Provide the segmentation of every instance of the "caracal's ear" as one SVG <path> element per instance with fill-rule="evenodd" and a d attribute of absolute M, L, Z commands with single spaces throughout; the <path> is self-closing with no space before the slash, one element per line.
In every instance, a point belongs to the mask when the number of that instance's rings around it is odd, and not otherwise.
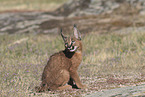
<path fill-rule="evenodd" d="M 64 41 L 65 42 L 66 42 L 66 38 L 68 38 L 64 36 L 62 32 L 62 28 L 60 32 L 62 37 Z"/>
<path fill-rule="evenodd" d="M 77 29 L 76 25 L 74 23 L 74 34 L 75 38 L 79 39 L 80 41 L 81 39 L 81 35 L 79 31 Z"/>

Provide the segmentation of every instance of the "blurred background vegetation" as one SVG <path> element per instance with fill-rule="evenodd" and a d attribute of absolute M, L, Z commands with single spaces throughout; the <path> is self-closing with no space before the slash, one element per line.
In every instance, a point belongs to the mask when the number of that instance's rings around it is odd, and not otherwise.
<path fill-rule="evenodd" d="M 62 4 L 67 1 L 69 0 L 0 0 L 0 11 L 7 11 L 16 10 L 31 11 L 35 11 L 33 10 L 38 11 L 43 11 L 41 10 L 46 11 L 51 11 L 61 6 L 61 4 Z"/>

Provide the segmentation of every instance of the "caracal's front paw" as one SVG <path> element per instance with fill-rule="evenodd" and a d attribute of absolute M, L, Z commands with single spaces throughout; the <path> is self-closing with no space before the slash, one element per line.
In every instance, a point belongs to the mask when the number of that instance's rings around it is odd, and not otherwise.
<path fill-rule="evenodd" d="M 87 85 L 83 85 L 82 89 L 86 89 L 87 87 Z"/>
<path fill-rule="evenodd" d="M 77 88 L 81 89 L 86 89 L 88 87 L 86 85 L 82 85 Z"/>

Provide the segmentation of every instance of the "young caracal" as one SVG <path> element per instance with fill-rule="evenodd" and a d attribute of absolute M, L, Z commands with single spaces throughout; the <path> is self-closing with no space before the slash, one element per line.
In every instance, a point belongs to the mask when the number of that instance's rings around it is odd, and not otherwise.
<path fill-rule="evenodd" d="M 68 89 L 72 88 L 73 85 L 77 86 L 77 88 L 86 88 L 86 86 L 82 84 L 78 75 L 77 70 L 82 60 L 82 45 L 80 33 L 77 29 L 75 25 L 74 24 L 74 29 L 73 36 L 69 37 L 65 37 L 62 32 L 62 29 L 61 31 L 61 35 L 64 41 L 65 45 L 65 50 L 59 52 L 52 55 L 49 60 L 47 64 L 44 69 L 42 76 L 42 81 L 41 85 L 38 89 L 37 91 L 42 92 L 40 91 L 53 90 L 61 90 Z M 67 84 L 69 85 L 66 85 Z"/>

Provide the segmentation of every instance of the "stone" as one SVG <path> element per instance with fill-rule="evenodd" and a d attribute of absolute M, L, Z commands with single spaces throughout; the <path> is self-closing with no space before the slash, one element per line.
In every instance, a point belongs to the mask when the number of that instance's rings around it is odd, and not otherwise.
<path fill-rule="evenodd" d="M 141 10 L 141 14 L 145 13 L 143 12 L 145 7 L 145 1 L 143 0 L 69 0 L 69 1 L 59 8 L 57 9 L 55 13 L 58 15 L 61 15 L 71 17 L 77 16 L 92 15 L 97 15 L 103 13 L 111 13 L 114 9 L 118 8 L 121 4 L 126 3 L 130 4 L 131 6 L 136 8 L 140 10 Z"/>

